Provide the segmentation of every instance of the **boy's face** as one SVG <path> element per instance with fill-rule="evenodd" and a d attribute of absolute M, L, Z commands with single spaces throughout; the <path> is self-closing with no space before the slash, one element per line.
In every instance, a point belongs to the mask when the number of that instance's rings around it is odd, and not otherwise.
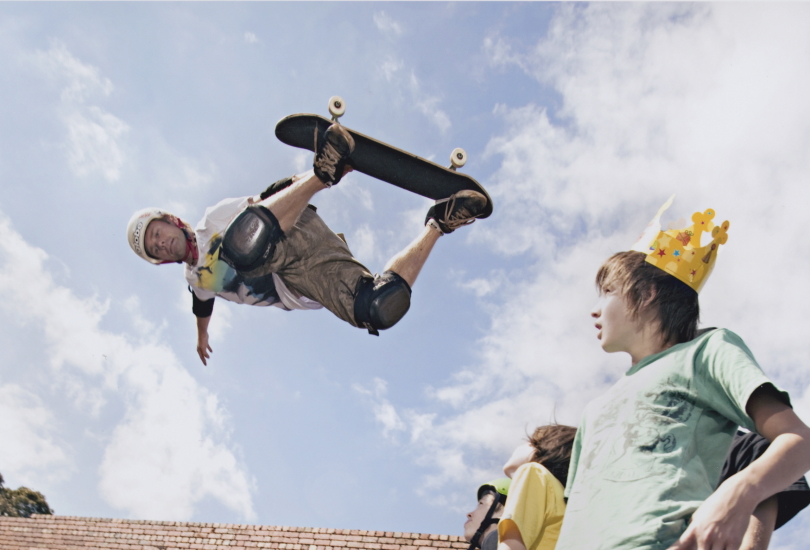
<path fill-rule="evenodd" d="M 632 354 L 631 350 L 635 349 L 641 336 L 642 330 L 642 315 L 635 319 L 631 317 L 625 297 L 618 289 L 618 285 L 612 283 L 604 287 L 599 299 L 591 314 L 595 321 L 595 326 L 598 331 L 597 337 L 603 350 L 609 353 L 625 351 Z"/>
<path fill-rule="evenodd" d="M 494 500 L 494 496 L 490 491 L 482 496 L 478 503 L 477 507 L 472 511 L 467 514 L 467 520 L 464 526 L 464 537 L 468 542 L 471 541 L 482 522 L 485 518 Z M 499 517 L 500 513 L 496 512 L 492 517 Z"/>

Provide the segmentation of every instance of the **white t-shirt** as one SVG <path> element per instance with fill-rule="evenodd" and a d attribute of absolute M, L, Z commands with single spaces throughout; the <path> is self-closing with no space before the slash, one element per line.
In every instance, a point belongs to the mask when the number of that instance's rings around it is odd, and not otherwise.
<path fill-rule="evenodd" d="M 202 301 L 206 301 L 217 296 L 236 303 L 260 306 L 273 305 L 286 310 L 299 309 L 318 309 L 322 307 L 319 303 L 299 295 L 288 289 L 280 277 L 274 273 L 261 277 L 250 279 L 245 278 L 224 262 L 219 259 L 219 254 L 222 234 L 234 218 L 248 206 L 248 197 L 224 199 L 214 206 L 208 208 L 195 229 L 199 253 L 199 259 L 195 266 L 185 265 L 185 277 L 195 295 Z"/>

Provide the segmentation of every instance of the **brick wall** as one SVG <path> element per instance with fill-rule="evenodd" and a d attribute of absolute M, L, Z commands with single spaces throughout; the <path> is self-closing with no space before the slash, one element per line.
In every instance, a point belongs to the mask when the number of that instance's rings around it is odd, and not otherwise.
<path fill-rule="evenodd" d="M 431 548 L 452 549 L 466 549 L 469 543 L 456 536 L 392 532 L 209 523 L 195 523 L 89 518 L 62 516 L 35 515 L 30 518 L 18 518 L 0 517 L 0 550 L 27 550 L 37 548 L 64 550 L 95 548 L 126 550 L 162 550 L 185 549 L 216 550 L 225 547 L 248 548 L 266 548 L 282 550 L 346 550 L 353 549 L 376 550 L 427 550 Z"/>

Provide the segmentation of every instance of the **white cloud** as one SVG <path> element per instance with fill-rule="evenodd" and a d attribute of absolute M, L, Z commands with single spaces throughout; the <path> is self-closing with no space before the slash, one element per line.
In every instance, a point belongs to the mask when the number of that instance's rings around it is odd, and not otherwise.
<path fill-rule="evenodd" d="M 43 344 L 51 362 L 53 384 L 62 384 L 73 396 L 80 409 L 103 410 L 104 398 L 124 404 L 125 412 L 109 440 L 99 470 L 99 486 L 104 500 L 136 517 L 155 519 L 189 519 L 197 502 L 209 495 L 249 519 L 253 519 L 251 482 L 229 439 L 228 417 L 213 394 L 190 376 L 173 352 L 157 337 L 163 332 L 139 315 L 137 299 L 129 299 L 125 304 L 140 340 L 102 330 L 99 325 L 111 304 L 94 298 L 80 299 L 69 289 L 56 284 L 45 266 L 46 252 L 28 245 L 0 213 L 0 283 L 8 294 L 0 304 L 5 316 L 44 335 Z M 50 416 L 37 397 L 47 388 L 5 388 L 1 389 L 14 399 L 2 400 L 8 413 L 21 420 L 2 428 L 16 430 L 16 435 L 3 440 L 5 456 L 20 457 L 39 469 L 47 466 L 37 464 L 40 450 L 48 451 L 55 461 L 60 461 L 60 449 L 47 435 L 51 425 Z"/>
<path fill-rule="evenodd" d="M 379 255 L 378 251 L 375 245 L 375 234 L 368 224 L 363 224 L 355 230 L 347 241 L 353 255 L 357 258 L 361 258 L 363 262 L 372 263 Z"/>
<path fill-rule="evenodd" d="M 119 181 L 126 159 L 121 142 L 130 129 L 126 123 L 96 105 L 87 104 L 91 99 L 108 97 L 114 89 L 112 82 L 101 75 L 98 68 L 82 62 L 73 56 L 61 42 L 55 41 L 47 52 L 38 51 L 30 58 L 43 74 L 64 85 L 61 96 L 60 116 L 67 129 L 67 139 L 63 146 L 67 153 L 68 166 L 77 177 L 87 177 L 97 175 L 110 182 Z"/>
<path fill-rule="evenodd" d="M 122 376 L 129 405 L 125 419 L 115 428 L 99 469 L 99 487 L 102 495 L 111 505 L 128 511 L 131 517 L 187 520 L 192 517 L 194 505 L 206 496 L 211 495 L 249 520 L 255 519 L 249 495 L 253 485 L 234 453 L 227 445 L 227 439 L 220 441 L 226 418 L 214 394 L 198 385 L 168 349 L 145 346 L 137 350 L 132 365 Z"/>
<path fill-rule="evenodd" d="M 373 13 L 373 20 L 378 30 L 388 35 L 400 36 L 402 34 L 403 30 L 400 24 L 383 11 Z"/>
<path fill-rule="evenodd" d="M 406 425 L 402 420 L 394 407 L 386 397 L 387 391 L 387 383 L 383 380 L 379 378 L 375 378 L 371 390 L 357 384 L 353 385 L 353 389 L 359 393 L 366 396 L 370 400 L 375 420 L 383 426 L 383 437 L 390 437 L 393 432 L 401 431 L 406 429 Z"/>
<path fill-rule="evenodd" d="M 110 182 L 118 181 L 125 158 L 118 144 L 118 140 L 130 130 L 129 126 L 121 120 L 97 107 L 92 106 L 83 111 L 77 109 L 63 117 L 68 130 L 67 149 L 69 166 L 75 175 L 84 177 L 97 173 Z"/>
<path fill-rule="evenodd" d="M 313 160 L 313 155 L 311 152 L 303 151 L 296 151 L 293 156 L 292 159 L 293 164 L 295 173 L 298 174 L 302 173 L 309 169 L 311 169 Z"/>
<path fill-rule="evenodd" d="M 58 478 L 66 475 L 69 461 L 61 443 L 56 440 L 57 426 L 51 412 L 43 403 L 39 396 L 15 384 L 0 385 L 0 455 L 0 461 L 7 484 L 13 478 L 17 483 L 31 487 L 41 486 L 41 478 Z"/>
<path fill-rule="evenodd" d="M 98 68 L 82 62 L 74 57 L 60 41 L 55 40 L 47 52 L 38 51 L 33 55 L 32 60 L 44 74 L 52 79 L 66 84 L 61 93 L 62 100 L 66 103 L 83 103 L 88 99 L 95 96 L 105 97 L 110 95 L 115 87 L 108 78 L 101 76 Z"/>
<path fill-rule="evenodd" d="M 418 439 L 423 464 L 435 468 L 429 482 L 454 489 L 473 476 L 493 476 L 526 431 L 553 419 L 576 425 L 584 403 L 601 392 L 630 365 L 625 357 L 606 355 L 598 347 L 588 314 L 596 297 L 592 281 L 599 264 L 612 253 L 629 247 L 663 201 L 676 191 L 672 218 L 711 207 L 731 223 L 728 242 L 701 297 L 704 323 L 735 329 L 750 345 L 766 372 L 800 399 L 810 385 L 807 367 L 810 294 L 805 281 L 810 262 L 795 239 L 804 232 L 810 171 L 810 74 L 795 69 L 810 64 L 810 10 L 806 6 L 599 4 L 560 7 L 546 38 L 527 51 L 503 38 L 491 37 L 484 45 L 494 64 L 512 63 L 561 94 L 562 108 L 552 116 L 538 105 L 495 108 L 507 124 L 504 134 L 490 141 L 486 154 L 499 156 L 501 164 L 488 187 L 501 213 L 480 226 L 478 235 L 503 255 L 525 254 L 532 267 L 507 273 L 500 286 L 491 290 L 486 281 L 470 281 L 466 286 L 492 301 L 492 328 L 479 343 L 481 360 L 462 369 L 451 383 L 429 391 L 443 411 L 448 405 L 453 412 L 436 416 Z M 797 409 L 807 411 L 805 396 Z"/>
<path fill-rule="evenodd" d="M 399 60 L 389 57 L 383 63 L 381 67 L 382 72 L 387 82 L 391 82 L 391 81 L 394 76 L 404 65 L 403 61 Z"/>
<path fill-rule="evenodd" d="M 449 117 L 443 110 L 438 107 L 441 99 L 437 96 L 432 96 L 425 93 L 421 90 L 421 85 L 414 73 L 410 73 L 409 86 L 417 108 L 424 115 L 443 133 L 447 131 L 451 125 Z"/>
<path fill-rule="evenodd" d="M 249 44 L 254 44 L 259 42 L 259 40 L 256 35 L 252 32 L 246 31 L 244 34 L 244 41 Z"/>
<path fill-rule="evenodd" d="M 499 289 L 506 281 L 506 273 L 501 269 L 493 271 L 488 278 L 480 278 L 464 281 L 462 273 L 455 274 L 452 279 L 463 281 L 458 284 L 462 288 L 470 291 L 480 298 L 490 295 Z"/>
<path fill-rule="evenodd" d="M 340 194 L 347 195 L 350 201 L 368 211 L 374 211 L 373 193 L 355 177 L 350 174 L 341 179 L 340 186 L 336 188 Z"/>

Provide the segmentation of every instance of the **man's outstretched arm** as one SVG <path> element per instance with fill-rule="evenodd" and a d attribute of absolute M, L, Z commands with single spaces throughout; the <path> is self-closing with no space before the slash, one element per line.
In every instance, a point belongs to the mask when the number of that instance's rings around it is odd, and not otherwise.
<path fill-rule="evenodd" d="M 207 366 L 207 359 L 210 357 L 208 353 L 213 351 L 209 343 L 208 327 L 210 322 L 214 306 L 215 298 L 213 297 L 207 300 L 200 299 L 194 291 L 189 287 L 193 298 L 192 311 L 197 320 L 197 351 L 203 364 Z"/>
<path fill-rule="evenodd" d="M 207 361 L 210 357 L 209 352 L 213 352 L 209 342 L 208 327 L 211 319 L 211 315 L 204 317 L 197 317 L 197 352 L 204 365 L 207 365 Z"/>

